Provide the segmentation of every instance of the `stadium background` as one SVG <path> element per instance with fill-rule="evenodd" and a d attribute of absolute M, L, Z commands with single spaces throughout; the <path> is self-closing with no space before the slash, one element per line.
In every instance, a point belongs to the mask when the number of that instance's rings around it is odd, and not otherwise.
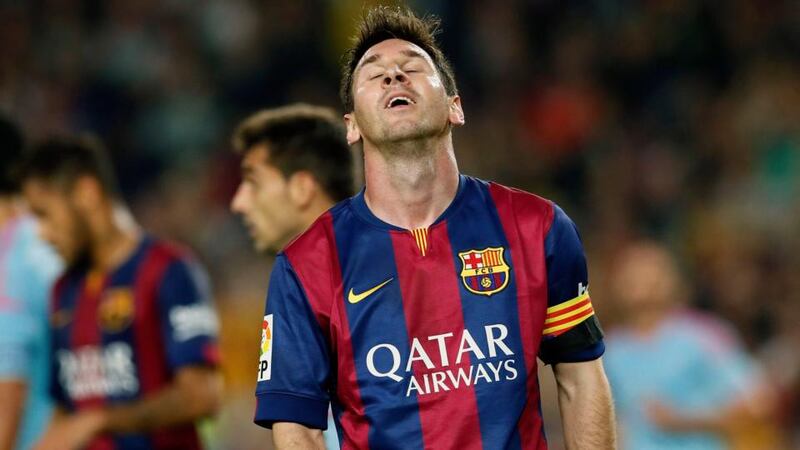
<path fill-rule="evenodd" d="M 412 1 L 413 9 L 442 16 L 444 31 L 439 38 L 455 66 L 468 124 L 454 134 L 461 171 L 530 190 L 558 201 L 577 222 L 588 251 L 594 302 L 607 330 L 622 317 L 605 277 L 620 247 L 637 236 L 655 237 L 676 252 L 688 277 L 694 304 L 733 322 L 749 352 L 764 364 L 781 399 L 778 418 L 782 433 L 799 447 L 800 337 L 800 97 L 800 2 L 731 0 L 465 1 Z M 0 109 L 18 121 L 32 141 L 54 132 L 95 132 L 103 138 L 113 155 L 126 197 L 143 225 L 158 234 L 183 241 L 195 249 L 212 274 L 223 323 L 222 336 L 228 392 L 224 413 L 208 431 L 217 449 L 264 449 L 265 432 L 251 424 L 259 328 L 270 261 L 255 256 L 241 223 L 227 209 L 238 178 L 238 158 L 230 152 L 229 135 L 235 123 L 254 110 L 298 100 L 341 108 L 337 98 L 339 58 L 363 3 L 359 1 L 138 0 L 0 0 Z M 549 423 L 558 417 L 551 391 L 543 406 Z M 547 436 L 559 447 L 555 422 Z"/>

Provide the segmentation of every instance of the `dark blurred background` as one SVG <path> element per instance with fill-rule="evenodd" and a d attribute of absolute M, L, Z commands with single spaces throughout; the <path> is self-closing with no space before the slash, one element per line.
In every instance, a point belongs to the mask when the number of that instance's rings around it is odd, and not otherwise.
<path fill-rule="evenodd" d="M 594 303 L 606 329 L 613 329 L 623 315 L 606 280 L 619 249 L 632 239 L 645 236 L 663 242 L 677 255 L 687 277 L 693 304 L 733 323 L 749 353 L 761 363 L 780 396 L 777 420 L 781 435 L 800 449 L 798 402 L 800 387 L 800 13 L 800 2 L 772 0 L 424 1 L 409 2 L 416 11 L 438 14 L 444 23 L 440 41 L 454 64 L 468 124 L 455 132 L 456 152 L 463 172 L 529 190 L 557 201 L 578 224 L 588 253 Z M 156 233 L 191 244 L 211 271 L 222 317 L 229 404 L 208 433 L 219 449 L 265 448 L 265 433 L 251 424 L 259 329 L 270 262 L 255 255 L 238 220 L 227 208 L 238 179 L 238 160 L 227 143 L 234 124 L 256 109 L 298 100 L 341 108 L 337 96 L 339 59 L 363 5 L 362 1 L 138 0 L 0 0 L 0 110 L 14 117 L 33 141 L 54 132 L 94 132 L 103 138 L 114 156 L 126 197 L 143 225 Z M 548 421 L 555 420 L 552 397 L 544 399 Z"/>

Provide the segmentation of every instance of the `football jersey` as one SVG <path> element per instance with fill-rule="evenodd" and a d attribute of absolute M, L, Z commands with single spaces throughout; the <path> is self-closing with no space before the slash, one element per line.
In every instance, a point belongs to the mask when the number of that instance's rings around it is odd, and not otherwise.
<path fill-rule="evenodd" d="M 26 396 L 14 449 L 30 449 L 44 430 L 51 415 L 52 402 L 48 394 L 50 357 L 47 306 L 52 284 L 61 269 L 60 261 L 53 251 L 36 236 L 35 223 L 31 217 L 22 217 L 6 223 L 0 230 L 0 381 L 26 381 Z"/>
<path fill-rule="evenodd" d="M 159 391 L 171 382 L 177 370 L 188 365 L 216 365 L 219 357 L 217 343 L 218 321 L 211 302 L 210 291 L 206 276 L 200 266 L 180 250 L 150 237 L 144 237 L 128 260 L 107 275 L 89 270 L 84 266 L 77 266 L 67 271 L 56 283 L 51 313 L 52 344 L 54 353 L 51 393 L 61 407 L 71 412 L 97 407 L 134 402 Z M 98 436 L 87 448 L 91 450 L 160 449 L 198 449 L 201 445 L 194 423 L 147 433 Z"/>
<path fill-rule="evenodd" d="M 335 206 L 277 256 L 271 277 L 261 335 L 255 422 L 268 427 L 281 420 L 324 430 L 328 405 L 331 401 L 342 449 L 372 448 L 545 449 L 537 376 L 537 356 L 547 363 L 594 360 L 603 353 L 602 335 L 589 298 L 585 257 L 575 226 L 557 205 L 531 194 L 461 175 L 456 196 L 444 213 L 427 229 L 405 230 L 383 222 L 370 212 L 362 193 Z"/>

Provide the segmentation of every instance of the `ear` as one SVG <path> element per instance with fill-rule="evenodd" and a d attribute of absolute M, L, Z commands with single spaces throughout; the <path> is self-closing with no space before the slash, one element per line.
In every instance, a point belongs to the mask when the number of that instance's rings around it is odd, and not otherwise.
<path fill-rule="evenodd" d="M 310 172 L 304 171 L 299 171 L 290 176 L 287 183 L 288 194 L 291 202 L 300 210 L 304 209 L 312 203 L 319 189 L 319 185 L 314 177 Z"/>
<path fill-rule="evenodd" d="M 70 192 L 71 201 L 80 208 L 87 211 L 94 209 L 100 204 L 104 196 L 100 184 L 96 178 L 84 175 L 77 178 L 74 183 Z"/>
<path fill-rule="evenodd" d="M 344 115 L 344 119 L 346 127 L 347 132 L 346 136 L 348 144 L 352 145 L 356 143 L 361 140 L 361 136 L 359 128 L 356 120 L 353 113 L 348 113 Z"/>
<path fill-rule="evenodd" d="M 448 118 L 451 125 L 456 126 L 461 126 L 465 124 L 465 118 L 463 110 L 461 104 L 461 100 L 459 95 L 454 95 L 450 101 L 449 112 L 449 116 Z"/>

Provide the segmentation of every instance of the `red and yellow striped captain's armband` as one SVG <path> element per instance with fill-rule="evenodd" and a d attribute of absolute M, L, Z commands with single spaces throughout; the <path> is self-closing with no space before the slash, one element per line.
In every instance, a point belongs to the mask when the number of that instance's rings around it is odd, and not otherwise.
<path fill-rule="evenodd" d="M 541 333 L 546 337 L 555 337 L 570 330 L 594 315 L 594 311 L 588 291 L 572 299 L 554 306 L 547 308 L 543 332 Z"/>

